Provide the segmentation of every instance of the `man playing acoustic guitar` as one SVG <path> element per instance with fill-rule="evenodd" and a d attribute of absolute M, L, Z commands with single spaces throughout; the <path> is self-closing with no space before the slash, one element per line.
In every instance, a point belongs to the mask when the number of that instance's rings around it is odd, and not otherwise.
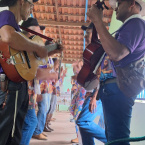
<path fill-rule="evenodd" d="M 15 82 L 3 77 L 7 73 L 7 75 L 13 73 L 12 71 L 9 71 L 4 73 L 2 67 L 1 70 L 1 76 L 0 103 L 0 133 L 1 131 L 0 140 L 0 144 L 3 145 L 7 144 L 8 145 L 19 145 L 21 138 L 21 131 L 26 112 L 27 112 L 28 104 L 28 92 L 27 83 L 26 81 L 15 83 Z M 27 19 L 32 12 L 34 4 L 32 3 L 38 1 L 36 0 L 1 0 L 0 3 L 0 7 L 7 6 L 9 7 L 9 10 L 5 10 L 1 12 L 0 13 L 0 46 L 9 46 L 15 50 L 22 51 L 31 52 L 35 52 L 38 56 L 42 58 L 47 56 L 47 51 L 45 47 L 32 42 L 28 39 L 25 38 L 19 33 L 20 31 L 18 24 L 21 20 L 27 20 Z M 1 52 L 0 55 L 1 62 L 5 61 L 3 62 L 9 63 L 9 58 L 2 54 L 6 54 L 7 49 L 2 49 L 4 48 L 0 47 Z M 12 67 L 12 64 L 8 65 Z M 16 80 L 17 82 L 17 77 Z M 7 79 L 8 81 L 5 80 Z M 6 87 L 7 84 L 7 89 Z"/>
<path fill-rule="evenodd" d="M 116 19 L 124 23 L 120 29 L 116 33 L 115 38 L 110 35 L 108 31 L 104 25 L 102 18 L 102 10 L 97 8 L 94 4 L 90 9 L 87 14 L 88 16 L 94 24 L 97 32 L 98 32 L 103 48 L 109 57 L 111 61 L 112 59 L 115 63 L 115 69 L 128 67 L 130 71 L 130 69 L 135 67 L 134 63 L 144 57 L 145 51 L 145 22 L 140 15 L 145 15 L 145 0 L 110 0 L 110 4 L 116 12 Z M 101 80 L 101 86 L 99 92 L 100 97 L 103 105 L 103 109 L 105 122 L 105 130 L 107 141 L 111 141 L 125 138 L 129 138 L 130 134 L 130 126 L 132 110 L 132 106 L 134 105 L 134 101 L 136 97 L 136 94 L 134 94 L 130 97 L 127 96 L 126 93 L 131 92 L 129 89 L 125 92 L 121 91 L 119 85 L 117 85 L 118 81 L 117 82 L 119 76 L 117 73 L 117 77 L 113 76 L 111 77 L 107 77 L 110 76 L 106 74 L 102 76 L 105 78 Z M 129 145 L 128 141 L 124 142 L 120 142 L 111 144 L 112 145 Z M 107 68 L 109 69 L 108 57 L 105 57 L 106 61 L 105 65 L 108 64 Z M 129 78 L 131 78 L 133 74 L 131 72 Z M 112 70 L 114 70 L 114 65 L 112 65 Z M 122 81 L 127 79 L 122 77 Z M 137 67 L 136 70 L 140 70 Z M 127 73 L 124 75 L 128 75 L 128 72 Z M 100 66 L 104 69 L 102 65 Z M 130 86 L 132 85 L 134 84 L 130 84 Z M 136 88 L 138 87 L 136 84 Z M 144 64 L 144 62 L 141 63 Z"/>

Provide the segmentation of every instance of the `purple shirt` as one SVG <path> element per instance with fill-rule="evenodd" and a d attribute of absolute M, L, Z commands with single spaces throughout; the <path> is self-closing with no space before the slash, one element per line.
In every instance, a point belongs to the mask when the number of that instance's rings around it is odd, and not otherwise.
<path fill-rule="evenodd" d="M 20 31 L 20 29 L 15 19 L 15 16 L 14 15 L 11 11 L 5 10 L 1 12 L 0 13 L 0 28 L 1 28 L 6 25 L 12 26 L 16 31 Z M 0 73 L 4 72 L 3 71 L 1 65 L 0 66 Z"/>
<path fill-rule="evenodd" d="M 0 13 L 0 28 L 1 28 L 5 25 L 9 25 L 13 27 L 16 31 L 20 31 L 20 29 L 17 23 L 14 15 L 11 11 L 5 10 L 1 12 Z"/>
<path fill-rule="evenodd" d="M 124 45 L 129 49 L 130 53 L 130 54 L 126 56 L 126 57 L 119 61 L 118 60 L 118 65 L 117 63 L 116 67 L 123 67 L 134 61 L 138 60 L 144 56 L 145 52 L 145 21 L 139 18 L 133 18 L 129 20 L 117 31 L 115 37 L 120 43 Z"/>

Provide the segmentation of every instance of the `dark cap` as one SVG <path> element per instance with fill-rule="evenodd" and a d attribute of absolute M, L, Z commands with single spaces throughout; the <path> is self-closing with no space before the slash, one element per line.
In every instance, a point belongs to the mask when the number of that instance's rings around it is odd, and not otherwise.
<path fill-rule="evenodd" d="M 89 26 L 82 25 L 81 28 L 82 30 L 86 31 L 88 29 L 92 29 L 93 28 L 93 24 L 92 21 L 89 25 Z"/>
<path fill-rule="evenodd" d="M 22 27 L 27 28 L 31 26 L 39 26 L 41 30 L 44 30 L 45 28 L 45 26 L 40 26 L 38 23 L 37 19 L 30 17 L 25 21 L 23 21 L 23 23 L 21 25 Z"/>
<path fill-rule="evenodd" d="M 15 5 L 18 0 L 0 0 L 0 7 L 4 7 L 8 6 L 9 7 Z M 33 2 L 37 2 L 39 0 L 33 0 Z"/>

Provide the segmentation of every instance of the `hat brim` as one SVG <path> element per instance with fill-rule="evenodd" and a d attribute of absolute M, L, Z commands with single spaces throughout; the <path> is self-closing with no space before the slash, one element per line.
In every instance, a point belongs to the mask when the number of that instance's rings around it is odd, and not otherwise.
<path fill-rule="evenodd" d="M 37 2 L 39 0 L 33 0 L 33 2 Z"/>
<path fill-rule="evenodd" d="M 141 5 L 142 9 L 140 12 L 141 15 L 144 16 L 145 16 L 145 2 L 141 0 L 136 0 L 136 2 L 137 2 Z M 118 0 L 109 0 L 110 7 L 111 6 L 114 10 L 116 7 L 116 1 Z"/>
<path fill-rule="evenodd" d="M 40 30 L 44 30 L 45 28 L 45 26 L 40 26 Z"/>
<path fill-rule="evenodd" d="M 86 31 L 88 28 L 87 26 L 83 25 L 81 27 L 82 30 Z"/>
<path fill-rule="evenodd" d="M 91 22 L 88 27 L 84 25 L 81 26 L 81 29 L 85 31 L 88 29 L 92 29 L 94 24 Z"/>
<path fill-rule="evenodd" d="M 142 9 L 140 13 L 142 16 L 145 16 L 145 1 L 137 0 L 135 1 L 137 2 L 141 5 Z"/>

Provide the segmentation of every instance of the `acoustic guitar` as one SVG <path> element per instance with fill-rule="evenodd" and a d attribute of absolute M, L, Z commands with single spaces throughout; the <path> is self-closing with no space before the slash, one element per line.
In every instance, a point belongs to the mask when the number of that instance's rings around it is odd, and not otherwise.
<path fill-rule="evenodd" d="M 97 32 L 93 23 L 91 24 L 93 25 L 92 36 L 91 43 L 86 47 L 83 53 L 83 61 L 84 63 L 77 77 L 77 82 L 87 90 L 95 89 L 99 82 L 97 78 L 96 72 L 100 65 L 103 58 L 105 54 L 105 53 L 100 41 L 99 41 Z M 105 5 L 104 1 L 100 2 L 100 0 L 98 0 L 96 3 L 98 8 L 101 9 L 103 9 L 103 4 L 106 9 L 108 9 L 109 8 Z"/>
<path fill-rule="evenodd" d="M 28 81 L 34 79 L 36 75 L 38 66 L 46 64 L 48 62 L 48 58 L 43 59 L 39 58 L 36 54 L 32 52 L 20 51 L 14 49 L 9 46 L 1 41 L 0 42 L 0 63 L 6 75 L 11 81 L 16 82 L 22 82 L 26 80 Z M 59 46 L 56 42 L 55 44 L 51 44 L 47 46 L 46 47 L 48 51 L 48 52 L 52 51 L 56 49 L 59 49 Z M 36 43 L 40 43 L 38 44 L 44 45 L 43 41 L 41 38 L 41 37 L 35 35 L 32 39 L 31 41 L 35 42 Z M 22 35 L 26 38 L 28 39 L 24 34 L 20 33 Z"/>

